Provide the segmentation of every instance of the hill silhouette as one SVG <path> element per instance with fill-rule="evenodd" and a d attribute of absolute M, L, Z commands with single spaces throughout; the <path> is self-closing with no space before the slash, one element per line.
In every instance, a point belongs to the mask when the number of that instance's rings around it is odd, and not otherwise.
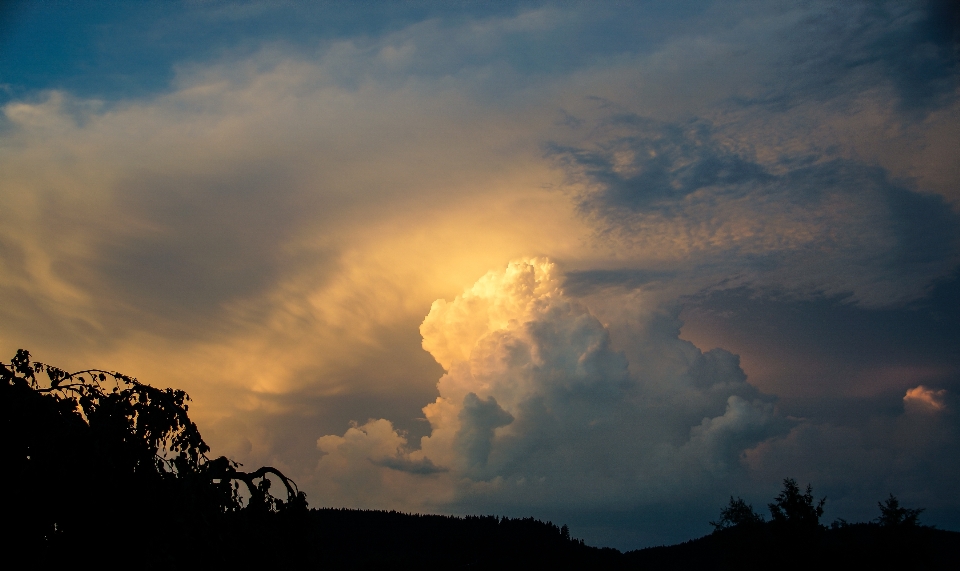
<path fill-rule="evenodd" d="M 280 471 L 269 466 L 246 472 L 226 457 L 208 458 L 209 448 L 188 415 L 189 397 L 181 390 L 153 388 L 121 373 L 94 369 L 74 373 L 30 360 L 30 353 L 21 349 L 8 365 L 0 363 L 0 474 L 7 527 L 0 537 L 7 556 L 36 566 L 73 565 L 79 560 L 105 565 L 143 568 L 305 565 L 358 569 L 408 568 L 431 569 L 481 569 L 552 566 L 615 569 L 707 568 L 711 569 L 806 568 L 850 569 L 891 564 L 912 569 L 953 569 L 960 560 L 960 534 L 920 525 L 921 510 L 902 507 L 892 494 L 880 507 L 880 516 L 872 523 L 820 525 L 825 499 L 816 500 L 809 485 L 803 492 L 793 479 L 784 479 L 784 489 L 769 506 L 769 522 L 741 499 L 731 498 L 710 535 L 683 543 L 628 552 L 589 546 L 571 536 L 567 527 L 534 519 L 487 516 L 460 517 L 342 509 L 309 509 L 306 496 Z M 284 487 L 279 499 L 271 493 L 271 477 Z"/>
<path fill-rule="evenodd" d="M 676 545 L 647 548 L 624 554 L 622 567 L 636 569 L 694 569 L 701 568 L 722 570 L 777 569 L 944 569 L 956 569 L 960 558 L 960 533 L 921 526 L 911 529 L 888 529 L 876 523 L 857 523 L 822 529 L 812 538 L 808 537 L 800 541 L 793 537 L 780 535 L 767 523 L 756 527 L 745 529 L 731 528 Z"/>

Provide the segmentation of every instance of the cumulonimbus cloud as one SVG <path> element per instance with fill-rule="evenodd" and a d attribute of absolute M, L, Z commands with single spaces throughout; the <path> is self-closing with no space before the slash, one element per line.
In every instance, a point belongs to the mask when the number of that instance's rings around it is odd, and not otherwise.
<path fill-rule="evenodd" d="M 417 447 L 382 419 L 349 429 L 343 436 L 329 435 L 317 440 L 323 455 L 317 469 L 322 488 L 333 498 L 345 490 L 356 503 L 362 500 L 343 485 L 356 470 L 384 472 L 372 476 L 378 498 L 389 494 L 385 478 L 401 483 L 394 473 L 406 466 L 437 466 L 437 470 L 405 470 L 404 487 L 393 490 L 396 498 L 406 498 L 412 509 L 425 504 L 439 510 L 480 498 L 508 505 L 572 505 L 602 507 L 617 502 L 650 502 L 681 493 L 690 483 L 723 480 L 740 472 L 741 452 L 783 431 L 787 422 L 777 416 L 771 400 L 749 385 L 734 356 L 720 349 L 703 354 L 655 318 L 644 325 L 661 346 L 660 359 L 671 363 L 637 362 L 644 375 L 632 375 L 626 355 L 612 347 L 609 330 L 585 306 L 563 293 L 561 272 L 548 259 L 532 258 L 511 262 L 505 269 L 489 272 L 452 301 L 436 300 L 421 326 L 423 345 L 447 371 L 438 382 L 439 397 L 423 409 L 432 431 Z M 676 355 L 686 355 L 686 362 L 675 363 Z"/>
<path fill-rule="evenodd" d="M 0 342 L 70 368 L 101 364 L 190 391 L 197 419 L 214 449 L 249 464 L 274 464 L 301 482 L 315 505 L 480 512 L 515 505 L 517 515 L 544 514 L 525 505 L 623 508 L 663 500 L 676 515 L 681 503 L 717 506 L 731 494 L 790 476 L 835 486 L 830 504 L 855 487 L 863 507 L 903 488 L 928 494 L 918 505 L 960 505 L 955 493 L 956 408 L 926 388 L 901 401 L 905 390 L 921 383 L 952 392 L 956 377 L 904 379 L 885 405 L 855 403 L 871 425 L 824 423 L 822 410 L 854 407 L 809 402 L 788 422 L 739 365 L 729 336 L 694 344 L 681 340 L 677 304 L 711 287 L 842 298 L 865 310 L 915 300 L 957 266 L 958 135 L 956 36 L 942 28 L 944 1 L 810 4 L 698 2 L 692 10 L 568 3 L 495 8 L 495 14 L 429 18 L 373 31 L 329 35 L 304 51 L 274 44 L 174 63 L 172 83 L 141 98 L 84 99 L 83 93 L 37 92 L 4 104 L 0 150 Z M 789 382 L 810 400 L 814 358 L 805 352 Z M 531 251 L 549 254 L 567 273 L 543 260 L 506 261 Z M 845 358 L 837 366 L 836 386 L 851 385 Z M 940 476 L 917 478 L 917 467 L 933 465 Z"/>

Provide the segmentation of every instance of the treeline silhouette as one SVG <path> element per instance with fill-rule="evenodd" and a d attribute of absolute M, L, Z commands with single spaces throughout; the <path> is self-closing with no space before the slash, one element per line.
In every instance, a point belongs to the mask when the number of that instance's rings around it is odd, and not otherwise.
<path fill-rule="evenodd" d="M 769 521 L 740 498 L 731 497 L 728 505 L 722 509 L 712 534 L 676 545 L 650 548 L 625 554 L 631 565 L 643 568 L 660 568 L 664 567 L 691 568 L 706 566 L 712 569 L 856 569 L 879 568 L 910 569 L 957 569 L 960 565 L 960 533 L 920 525 L 919 516 L 923 509 L 904 508 L 892 494 L 883 502 L 877 503 L 881 513 L 875 520 L 865 523 L 850 523 L 840 518 L 826 527 L 820 523 L 826 498 L 816 500 L 809 484 L 803 492 L 793 478 L 783 480 L 783 489 L 769 506 Z"/>
<path fill-rule="evenodd" d="M 68 565 L 83 561 L 104 566 L 126 565 L 141 568 L 307 565 L 357 569 L 417 567 L 423 569 L 577 566 L 612 569 L 809 567 L 844 568 L 895 563 L 914 569 L 953 569 L 960 558 L 960 534 L 920 525 L 920 509 L 903 508 L 892 494 L 880 507 L 882 513 L 874 522 L 851 524 L 839 520 L 827 528 L 819 523 L 826 499 L 815 500 L 809 485 L 803 492 L 792 478 L 769 506 L 769 521 L 738 497 L 722 509 L 710 535 L 678 545 L 627 552 L 588 546 L 570 536 L 568 528 L 529 518 L 520 519 L 491 516 L 459 517 L 345 509 L 309 509 L 306 496 L 281 471 L 267 466 L 248 472 L 226 457 L 208 458 L 209 448 L 188 416 L 189 397 L 181 390 L 153 388 L 121 373 L 96 369 L 73 373 L 31 360 L 29 352 L 20 349 L 8 365 L 0 363 L 0 480 L 3 491 L 5 530 L 0 534 L 7 557 L 36 566 Z M 284 486 L 278 498 L 271 491 L 271 477 Z"/>

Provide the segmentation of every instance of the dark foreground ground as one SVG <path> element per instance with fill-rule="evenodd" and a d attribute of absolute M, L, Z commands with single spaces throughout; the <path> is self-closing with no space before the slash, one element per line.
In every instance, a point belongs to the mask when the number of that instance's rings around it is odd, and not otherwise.
<path fill-rule="evenodd" d="M 960 533 L 919 526 L 915 527 L 889 528 L 872 523 L 856 523 L 833 528 L 821 528 L 810 532 L 792 533 L 778 530 L 769 524 L 761 524 L 745 529 L 731 528 L 677 545 L 656 547 L 630 552 L 623 555 L 624 568 L 639 569 L 881 569 L 905 570 L 926 569 L 960 569 Z"/>
<path fill-rule="evenodd" d="M 491 516 L 463 518 L 378 511 L 315 509 L 300 514 L 233 514 L 217 522 L 209 522 L 190 537 L 172 533 L 178 539 L 165 544 L 163 538 L 132 533 L 123 541 L 106 537 L 74 543 L 65 538 L 42 549 L 36 562 L 50 564 L 76 562 L 77 557 L 111 567 L 123 563 L 141 568 L 248 568 L 299 567 L 333 569 L 541 569 L 545 568 L 632 569 L 960 569 L 960 533 L 921 527 L 890 529 L 874 524 L 854 524 L 832 529 L 821 528 L 803 533 L 790 533 L 765 524 L 729 529 L 684 543 L 623 553 L 614 549 L 590 547 L 570 537 L 562 527 L 532 519 L 510 519 Z"/>

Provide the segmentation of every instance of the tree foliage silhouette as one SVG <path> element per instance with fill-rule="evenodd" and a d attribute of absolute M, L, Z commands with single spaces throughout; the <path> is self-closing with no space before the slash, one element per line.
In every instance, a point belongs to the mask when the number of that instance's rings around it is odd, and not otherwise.
<path fill-rule="evenodd" d="M 771 521 L 776 526 L 804 529 L 815 529 L 819 527 L 819 519 L 823 514 L 823 508 L 827 497 L 821 498 L 815 505 L 811 487 L 808 483 L 805 493 L 801 493 L 800 489 L 795 480 L 787 477 L 783 482 L 784 487 L 773 503 L 767 504 L 771 514 Z"/>
<path fill-rule="evenodd" d="M 881 514 L 875 521 L 882 526 L 894 528 L 909 527 L 915 527 L 919 525 L 919 516 L 924 510 L 923 508 L 915 509 L 901 507 L 898 499 L 891 493 L 888 499 L 883 502 L 878 502 Z"/>
<path fill-rule="evenodd" d="M 922 526 L 917 518 L 923 509 L 904 508 L 892 493 L 887 500 L 879 503 L 881 516 L 869 523 L 851 523 L 838 519 L 828 529 L 820 524 L 826 498 L 816 499 L 809 484 L 803 491 L 794 479 L 783 479 L 783 489 L 768 506 L 772 517 L 767 522 L 740 498 L 731 498 L 718 521 L 710 522 L 715 528 L 713 534 L 677 545 L 647 549 L 625 555 L 636 568 L 699 568 L 748 570 L 753 569 L 808 569 L 812 568 L 849 569 L 869 568 L 954 569 L 960 557 L 960 533 Z"/>
<path fill-rule="evenodd" d="M 36 547 L 67 542 L 75 546 L 112 532 L 138 531 L 185 538 L 215 533 L 216 518 L 228 513 L 306 511 L 306 499 L 293 482 L 271 466 L 248 473 L 238 470 L 240 465 L 224 457 L 208 458 L 209 447 L 188 415 L 189 397 L 183 390 L 154 388 L 119 372 L 94 369 L 72 372 L 31 360 L 29 352 L 20 349 L 8 365 L 0 363 L 0 483 L 7 492 L 7 512 L 18 525 L 5 539 Z M 280 479 L 287 492 L 285 501 L 270 495 L 268 473 Z M 238 488 L 243 481 L 251 496 L 245 506 Z"/>
<path fill-rule="evenodd" d="M 718 521 L 712 522 L 708 522 L 718 531 L 739 526 L 748 526 L 760 524 L 764 522 L 763 516 L 755 512 L 752 506 L 747 504 L 742 498 L 738 497 L 735 500 L 731 495 L 729 505 L 721 510 L 721 516 Z"/>

